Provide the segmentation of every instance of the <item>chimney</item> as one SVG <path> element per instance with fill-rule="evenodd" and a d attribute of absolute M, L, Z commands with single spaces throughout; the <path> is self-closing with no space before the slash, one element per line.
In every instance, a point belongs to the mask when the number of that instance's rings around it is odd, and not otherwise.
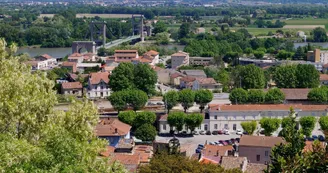
<path fill-rule="evenodd" d="M 115 128 L 115 134 L 119 133 L 118 132 L 117 128 Z"/>

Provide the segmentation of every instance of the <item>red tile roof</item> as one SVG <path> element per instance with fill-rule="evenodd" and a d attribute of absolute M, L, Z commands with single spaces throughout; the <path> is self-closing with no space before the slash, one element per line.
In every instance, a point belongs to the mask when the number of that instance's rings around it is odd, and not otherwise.
<path fill-rule="evenodd" d="M 47 54 L 45 54 L 41 55 L 41 56 L 47 59 L 52 59 L 54 57 L 51 57 L 51 56 Z"/>
<path fill-rule="evenodd" d="M 182 78 L 181 77 L 180 81 L 188 82 L 192 82 L 196 80 L 196 78 L 194 77 L 186 76 Z"/>
<path fill-rule="evenodd" d="M 70 62 L 66 61 L 62 63 L 62 66 L 75 66 L 78 64 L 75 62 Z"/>
<path fill-rule="evenodd" d="M 171 55 L 172 56 L 188 56 L 189 54 L 185 52 L 180 51 L 178 52 Z"/>
<path fill-rule="evenodd" d="M 284 142 L 282 138 L 281 137 L 265 136 L 259 136 L 243 135 L 242 137 L 241 135 L 239 146 L 243 146 L 258 147 L 274 147 L 274 146 Z"/>
<path fill-rule="evenodd" d="M 216 84 L 217 82 L 212 78 L 196 78 L 197 81 L 201 84 Z"/>
<path fill-rule="evenodd" d="M 83 56 L 79 53 L 74 53 L 70 55 L 69 58 L 72 57 L 81 57 Z"/>
<path fill-rule="evenodd" d="M 130 132 L 131 126 L 120 121 L 116 118 L 110 118 L 106 119 L 102 119 L 97 125 L 95 129 L 96 135 L 99 136 L 122 136 L 126 135 Z"/>
<path fill-rule="evenodd" d="M 109 73 L 107 72 L 98 72 L 96 73 L 90 73 L 90 77 L 89 79 L 91 84 L 98 84 L 102 81 L 106 83 L 107 85 L 109 81 Z"/>
<path fill-rule="evenodd" d="M 106 147 L 105 151 L 101 152 L 100 155 L 106 157 L 108 157 L 114 153 L 115 149 L 115 147 L 111 146 L 106 146 Z"/>
<path fill-rule="evenodd" d="M 114 163 L 112 162 L 117 161 L 124 165 L 127 170 L 129 170 L 129 172 L 136 172 L 139 164 L 140 164 L 140 156 L 136 154 L 131 155 L 129 154 L 114 154 L 110 160 L 109 161 L 110 163 Z"/>
<path fill-rule="evenodd" d="M 320 81 L 328 81 L 328 75 L 326 74 L 320 74 Z"/>
<path fill-rule="evenodd" d="M 243 168 L 241 167 L 245 164 L 247 164 L 247 158 L 245 157 L 237 157 L 229 156 L 225 156 L 221 158 L 221 166 L 226 169 L 229 170 L 229 169 L 233 169 L 237 168 L 238 169 Z"/>
<path fill-rule="evenodd" d="M 219 162 L 205 157 L 203 157 L 198 161 L 202 164 L 219 164 Z"/>
<path fill-rule="evenodd" d="M 172 78 L 182 77 L 185 76 L 180 73 L 177 72 L 172 74 L 171 73 L 170 78 Z"/>
<path fill-rule="evenodd" d="M 205 146 L 202 152 L 203 156 L 211 156 L 218 157 L 225 156 L 228 150 L 233 150 L 233 147 L 230 145 L 225 146 L 211 145 L 205 145 Z"/>
<path fill-rule="evenodd" d="M 159 52 L 152 50 L 149 51 L 144 54 L 151 54 L 149 55 L 153 56 L 159 55 Z"/>
<path fill-rule="evenodd" d="M 295 109 L 300 109 L 304 111 L 314 110 L 323 111 L 327 110 L 328 108 L 328 106 L 326 105 L 294 105 L 274 104 L 264 104 L 244 105 L 224 105 L 210 104 L 209 106 L 211 111 L 267 111 L 280 110 L 284 110 L 288 111 L 292 106 Z"/>
<path fill-rule="evenodd" d="M 65 89 L 82 89 L 83 88 L 81 83 L 79 82 L 64 82 L 66 83 L 62 83 L 62 88 Z"/>

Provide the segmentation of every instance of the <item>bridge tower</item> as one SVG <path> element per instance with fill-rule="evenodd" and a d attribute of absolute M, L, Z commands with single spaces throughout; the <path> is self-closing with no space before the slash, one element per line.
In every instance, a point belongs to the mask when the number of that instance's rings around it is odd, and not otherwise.
<path fill-rule="evenodd" d="M 89 25 L 90 33 L 90 37 L 91 41 L 94 41 L 97 45 L 101 45 L 104 47 L 106 43 L 106 35 L 107 23 L 105 21 L 99 22 L 101 21 L 91 21 L 91 23 Z"/>
<path fill-rule="evenodd" d="M 140 34 L 141 41 L 144 42 L 144 23 L 143 19 L 144 21 L 144 16 L 142 15 L 132 15 L 132 30 L 133 28 L 132 33 L 133 37 L 135 34 L 135 33 Z M 137 19 L 139 19 L 139 24 L 137 20 Z"/>

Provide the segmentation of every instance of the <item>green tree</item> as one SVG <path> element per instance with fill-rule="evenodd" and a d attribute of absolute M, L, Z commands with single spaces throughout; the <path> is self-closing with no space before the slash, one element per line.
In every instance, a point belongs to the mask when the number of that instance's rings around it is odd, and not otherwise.
<path fill-rule="evenodd" d="M 153 33 L 156 35 L 158 33 L 166 32 L 167 31 L 167 27 L 165 23 L 161 21 L 158 21 L 154 26 Z"/>
<path fill-rule="evenodd" d="M 253 49 L 249 47 L 245 49 L 244 52 L 245 53 L 248 55 L 252 54 L 253 53 Z"/>
<path fill-rule="evenodd" d="M 260 103 L 264 103 L 265 99 L 265 94 L 263 90 L 258 89 L 256 90 L 249 90 L 248 93 L 248 102 L 252 103 L 256 103 L 256 104 Z"/>
<path fill-rule="evenodd" d="M 253 53 L 255 57 L 256 58 L 258 59 L 262 59 L 264 57 L 265 53 L 266 52 L 260 51 L 254 51 Z"/>
<path fill-rule="evenodd" d="M 136 138 L 137 138 L 143 141 L 154 141 L 156 137 L 157 133 L 156 129 L 153 125 L 149 124 L 144 124 L 137 128 L 137 129 L 135 133 Z"/>
<path fill-rule="evenodd" d="M 314 129 L 316 121 L 316 118 L 312 116 L 304 116 L 306 117 L 301 117 L 299 121 L 301 126 L 302 133 L 306 136 L 311 136 L 312 134 L 312 132 Z"/>
<path fill-rule="evenodd" d="M 127 92 L 126 101 L 130 107 L 132 107 L 134 111 L 136 111 L 142 109 L 146 104 L 148 100 L 148 97 L 146 93 L 140 90 L 130 90 L 128 91 Z"/>
<path fill-rule="evenodd" d="M 281 50 L 281 52 L 280 50 L 276 56 L 276 58 L 281 59 L 279 60 L 284 60 L 291 59 L 294 55 L 294 53 L 292 52 L 288 52 L 284 50 Z"/>
<path fill-rule="evenodd" d="M 134 82 L 133 84 L 134 78 L 134 65 L 131 63 L 120 63 L 118 67 L 115 68 L 110 76 L 109 85 L 112 91 L 118 91 L 130 89 L 134 88 Z"/>
<path fill-rule="evenodd" d="M 194 131 L 196 127 L 198 127 L 202 124 L 203 120 L 203 116 L 202 114 L 192 113 L 194 114 L 190 114 L 186 116 L 185 117 L 185 122 L 186 126 L 191 130 L 192 133 Z"/>
<path fill-rule="evenodd" d="M 175 127 L 178 132 L 182 130 L 185 123 L 185 119 L 186 117 L 185 113 L 181 112 L 171 112 L 168 116 L 167 121 L 171 128 Z"/>
<path fill-rule="evenodd" d="M 299 46 L 296 50 L 296 51 L 293 57 L 293 60 L 305 60 L 306 58 L 306 53 L 304 51 L 303 47 Z"/>
<path fill-rule="evenodd" d="M 143 91 L 149 95 L 153 95 L 155 92 L 155 85 L 157 81 L 157 76 L 156 72 L 147 64 L 139 63 L 134 67 L 134 80 L 133 82 L 135 87 L 138 89 Z"/>
<path fill-rule="evenodd" d="M 133 126 L 137 128 L 143 125 L 144 124 L 153 124 L 156 120 L 156 114 L 153 112 L 146 111 L 142 112 L 138 112 L 134 120 L 133 125 Z"/>
<path fill-rule="evenodd" d="M 323 87 L 319 88 L 315 88 L 311 90 L 308 94 L 308 99 L 314 102 L 319 103 L 326 103 L 328 101 L 327 98 L 328 100 L 328 95 L 327 88 Z"/>
<path fill-rule="evenodd" d="M 186 112 L 188 108 L 192 107 L 194 103 L 195 99 L 195 92 L 190 89 L 183 89 L 183 90 L 179 92 L 179 101 L 184 109 L 184 112 Z"/>
<path fill-rule="evenodd" d="M 171 90 L 173 91 L 168 91 L 168 92 L 164 94 L 163 99 L 164 104 L 165 102 L 166 108 L 168 112 L 169 113 L 172 108 L 178 104 L 179 100 L 179 95 L 177 91 Z"/>
<path fill-rule="evenodd" d="M 253 135 L 253 134 L 257 127 L 257 122 L 255 121 L 250 121 L 248 122 L 242 122 L 241 125 L 244 131 L 246 131 L 248 135 Z"/>
<path fill-rule="evenodd" d="M 206 105 L 212 101 L 213 97 L 213 93 L 211 91 L 207 90 L 199 90 L 195 92 L 195 102 L 200 105 L 200 108 L 201 112 L 203 111 Z"/>
<path fill-rule="evenodd" d="M 319 86 L 320 82 L 319 76 L 320 77 L 319 73 L 316 69 L 315 66 L 308 64 L 298 64 L 296 68 L 296 75 L 298 83 L 297 82 L 297 87 L 300 88 L 315 88 Z"/>
<path fill-rule="evenodd" d="M 314 42 L 327 42 L 328 40 L 327 33 L 325 29 L 320 27 L 318 27 L 314 29 L 313 32 L 313 38 Z"/>
<path fill-rule="evenodd" d="M 328 116 L 323 116 L 321 117 L 320 117 L 319 121 L 320 127 L 325 136 L 325 139 L 327 143 L 328 141 Z M 326 146 L 326 154 L 327 152 L 328 146 Z"/>
<path fill-rule="evenodd" d="M 273 104 L 276 104 L 283 103 L 285 99 L 285 96 L 283 92 L 278 88 L 274 88 L 272 89 L 268 89 L 270 90 L 266 93 L 265 98 L 265 102 Z"/>
<path fill-rule="evenodd" d="M 108 160 L 98 157 L 100 153 L 105 147 L 107 142 L 97 139 L 94 132 L 94 129 L 99 119 L 97 110 L 93 103 L 85 100 L 81 101 L 75 100 L 66 112 L 58 110 L 54 112 L 54 106 L 57 101 L 55 93 L 52 89 L 55 83 L 47 78 L 45 74 L 41 72 L 32 73 L 30 68 L 24 64 L 20 63 L 17 57 L 13 56 L 15 51 L 12 46 L 9 54 L 5 49 L 5 40 L 0 40 L 0 74 L 0 85 L 2 88 L 0 92 L 0 102 L 1 100 L 0 112 L 0 172 L 60 172 L 64 171 L 71 172 L 108 172 L 115 169 L 119 172 L 127 172 L 119 164 L 108 164 Z M 13 76 L 18 81 L 12 81 Z"/>
<path fill-rule="evenodd" d="M 188 36 L 190 32 L 190 24 L 188 23 L 184 23 L 180 26 L 179 31 L 179 39 L 180 39 L 184 38 Z"/>
<path fill-rule="evenodd" d="M 163 33 L 158 33 L 155 35 L 156 43 L 159 45 L 165 45 L 169 44 L 169 34 L 166 32 L 161 32 Z"/>
<path fill-rule="evenodd" d="M 134 125 L 134 122 L 136 117 L 136 113 L 133 111 L 123 111 L 125 112 L 120 112 L 118 115 L 119 120 L 123 122 L 132 126 Z"/>
<path fill-rule="evenodd" d="M 241 173 L 241 170 L 239 169 L 224 170 L 222 167 L 214 164 L 204 164 L 200 163 L 197 159 L 190 159 L 180 154 L 174 154 L 170 155 L 166 153 L 162 153 L 158 154 L 155 154 L 153 158 L 151 160 L 149 164 L 142 166 L 141 167 L 139 172 L 142 173 L 179 173 L 186 172 L 201 173 L 199 172 L 208 173 Z"/>
<path fill-rule="evenodd" d="M 260 89 L 264 88 L 265 84 L 265 78 L 264 73 L 262 69 L 252 64 L 250 65 L 248 65 L 243 68 L 242 67 L 241 76 L 241 82 L 242 88 L 247 89 Z"/>
<path fill-rule="evenodd" d="M 286 65 L 284 66 L 278 66 L 275 71 L 273 75 L 273 79 L 276 83 L 278 88 L 296 88 L 298 82 L 297 81 L 296 70 L 296 66 L 294 65 Z"/>
<path fill-rule="evenodd" d="M 275 146 L 272 150 L 271 155 L 270 173 L 287 172 L 303 172 L 303 170 L 300 163 L 301 163 L 300 158 L 305 145 L 304 139 L 304 135 L 299 131 L 301 130 L 297 130 L 297 125 L 295 113 L 293 109 L 294 108 L 290 108 L 290 113 L 288 117 L 285 120 L 282 131 L 284 131 L 283 135 L 282 136 L 286 142 L 286 143 Z"/>
<path fill-rule="evenodd" d="M 122 111 L 126 109 L 128 105 L 127 104 L 128 91 L 122 90 L 124 91 L 119 91 L 111 93 L 111 94 L 108 98 L 108 99 L 111 103 L 111 104 L 115 110 L 119 111 L 118 112 Z"/>
<path fill-rule="evenodd" d="M 236 104 L 242 104 L 247 102 L 248 100 L 248 95 L 247 91 L 241 88 L 235 88 L 237 89 L 233 89 L 229 96 L 229 101 L 230 99 L 231 103 Z"/>
<path fill-rule="evenodd" d="M 265 136 L 271 136 L 273 132 L 275 132 L 279 127 L 281 122 L 280 119 L 274 118 L 269 118 L 265 117 L 261 119 L 260 122 L 261 127 L 265 130 L 264 131 Z"/>
<path fill-rule="evenodd" d="M 228 72 L 227 71 L 223 69 L 224 70 L 220 70 L 217 74 L 218 75 L 214 76 L 214 79 L 221 83 L 223 86 L 223 91 L 228 91 L 229 89 L 230 80 L 230 76 Z"/>

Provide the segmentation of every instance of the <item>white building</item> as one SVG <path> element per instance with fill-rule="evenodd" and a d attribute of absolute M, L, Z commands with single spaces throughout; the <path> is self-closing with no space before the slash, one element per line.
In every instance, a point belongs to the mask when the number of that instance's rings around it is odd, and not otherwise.
<path fill-rule="evenodd" d="M 209 105 L 209 108 L 205 114 L 204 119 L 200 127 L 195 129 L 197 131 L 214 131 L 226 129 L 230 131 L 234 131 L 238 129 L 242 129 L 241 124 L 243 122 L 256 120 L 255 121 L 259 122 L 263 117 L 276 118 L 281 119 L 289 115 L 290 107 L 293 107 L 298 120 L 301 116 L 313 116 L 318 119 L 322 116 L 328 116 L 328 105 L 286 105 L 280 104 L 264 105 L 221 105 L 215 104 L 213 105 Z M 163 115 L 159 120 L 159 133 L 169 133 L 170 127 L 167 121 L 167 115 Z M 315 129 L 319 129 L 319 125 L 317 122 Z M 257 127 L 260 127 L 259 123 Z"/>
<path fill-rule="evenodd" d="M 105 98 L 109 96 L 110 96 L 110 89 L 108 85 L 109 81 L 109 73 L 107 72 L 100 72 L 96 73 L 90 73 L 88 84 L 88 89 L 87 93 L 88 98 Z"/>
<path fill-rule="evenodd" d="M 37 56 L 34 61 L 29 61 L 25 62 L 25 64 L 30 65 L 32 66 L 32 70 L 36 70 L 47 69 L 51 67 L 55 67 L 53 66 L 57 65 L 57 60 L 49 55 L 47 54 L 43 54 L 45 55 Z"/>

